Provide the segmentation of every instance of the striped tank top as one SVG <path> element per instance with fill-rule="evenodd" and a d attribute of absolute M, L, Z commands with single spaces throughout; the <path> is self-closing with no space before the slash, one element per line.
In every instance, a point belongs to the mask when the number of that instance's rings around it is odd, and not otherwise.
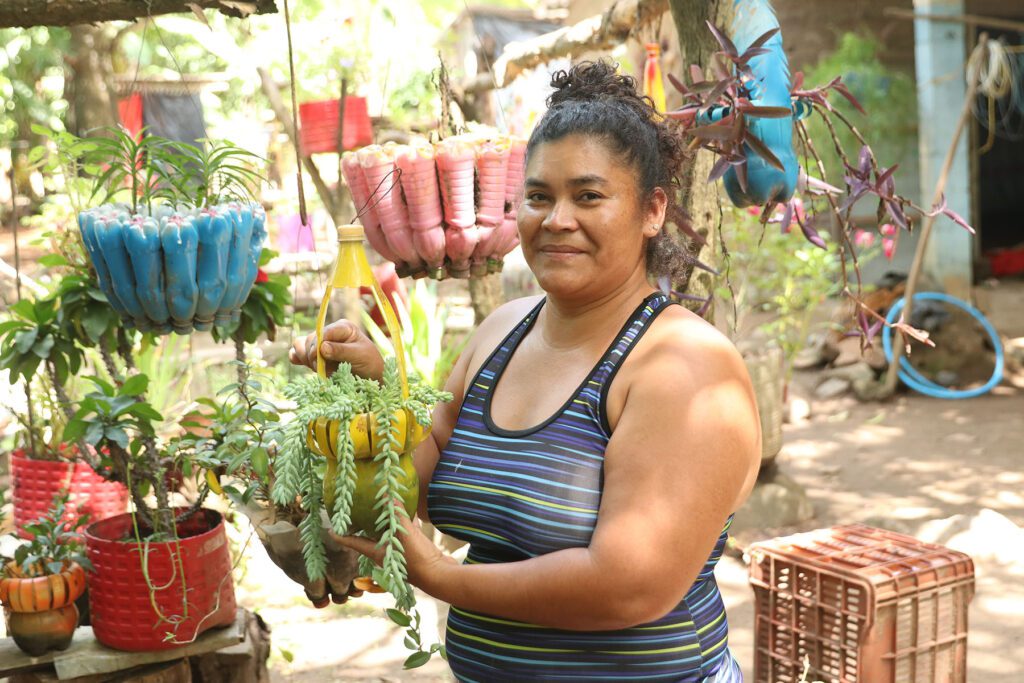
<path fill-rule="evenodd" d="M 491 394 L 514 351 L 535 323 L 543 301 L 515 327 L 481 367 L 466 394 L 453 434 L 441 454 L 429 486 L 428 507 L 431 520 L 438 529 L 470 544 L 466 563 L 493 563 L 517 561 L 564 549 L 588 546 L 596 525 L 603 484 L 603 457 L 610 435 L 605 408 L 606 394 L 616 371 L 668 301 L 664 295 L 655 292 L 639 305 L 599 362 L 561 409 L 542 424 L 527 430 L 508 431 L 495 426 L 490 415 Z M 451 607 L 445 637 L 449 665 L 459 681 L 486 683 L 501 681 L 656 681 L 731 682 L 743 679 L 727 647 L 727 626 L 723 603 L 713 573 L 727 538 L 728 522 L 692 588 L 673 610 L 654 622 L 615 631 L 572 631 L 542 627 Z"/>

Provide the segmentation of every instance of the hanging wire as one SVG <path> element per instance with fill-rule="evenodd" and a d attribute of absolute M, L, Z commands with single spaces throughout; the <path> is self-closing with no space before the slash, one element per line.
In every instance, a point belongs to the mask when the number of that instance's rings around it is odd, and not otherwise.
<path fill-rule="evenodd" d="M 1024 139 L 1024 46 L 1009 46 L 1002 40 L 987 41 L 988 59 L 984 61 L 976 52 L 970 59 L 968 73 L 976 73 L 979 81 L 978 96 L 972 104 L 973 113 L 979 122 L 988 132 L 987 140 L 979 151 L 984 154 L 993 147 L 996 137 L 1014 141 Z"/>

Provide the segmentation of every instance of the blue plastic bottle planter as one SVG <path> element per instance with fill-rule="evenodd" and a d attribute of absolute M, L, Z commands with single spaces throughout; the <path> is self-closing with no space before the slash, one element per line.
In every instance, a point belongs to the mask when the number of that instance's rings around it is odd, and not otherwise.
<path fill-rule="evenodd" d="M 110 205 L 84 211 L 79 216 L 79 224 L 86 250 L 96 269 L 100 287 L 126 324 L 160 333 L 186 334 L 194 330 L 209 330 L 215 324 L 224 324 L 237 319 L 256 277 L 259 259 L 266 236 L 264 212 L 258 207 L 231 205 L 193 211 L 177 211 L 169 207 L 160 207 L 150 216 L 142 215 L 130 216 L 123 206 Z"/>
<path fill-rule="evenodd" d="M 746 144 L 744 149 L 747 161 L 747 190 L 741 187 L 734 168 L 730 167 L 723 178 L 723 184 L 732 202 L 738 207 L 761 206 L 770 201 L 782 203 L 788 201 L 795 191 L 799 170 L 798 162 L 792 140 L 793 132 L 793 117 L 771 118 L 749 116 L 745 119 L 751 132 L 769 147 L 784 167 L 784 171 L 775 168 Z M 758 106 L 791 107 L 790 78 L 787 58 L 783 48 L 782 35 L 779 31 L 762 46 L 769 52 L 752 58 L 748 64 L 755 78 L 747 83 L 751 97 L 751 103 Z M 732 27 L 732 39 L 741 54 L 760 36 L 779 25 L 769 0 L 734 0 L 735 16 Z"/>

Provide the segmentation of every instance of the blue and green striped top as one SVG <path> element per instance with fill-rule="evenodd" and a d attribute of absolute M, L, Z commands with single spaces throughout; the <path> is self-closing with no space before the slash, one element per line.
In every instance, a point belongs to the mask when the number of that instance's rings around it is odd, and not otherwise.
<path fill-rule="evenodd" d="M 543 301 L 524 318 L 483 364 L 467 392 L 453 434 L 441 454 L 429 487 L 428 504 L 431 521 L 443 532 L 471 543 L 466 563 L 491 563 L 517 561 L 563 549 L 588 546 L 596 525 L 603 484 L 603 456 L 611 434 L 604 406 L 609 385 L 625 358 L 669 300 L 657 292 L 646 298 L 623 326 L 613 343 L 579 388 L 551 418 L 531 429 L 512 431 L 497 428 L 490 416 L 491 393 L 508 361 L 535 322 Z M 723 683 L 742 680 L 739 670 L 728 651 L 726 615 L 713 572 L 727 539 L 728 522 L 712 553 L 690 590 L 674 610 L 654 622 L 616 631 L 570 631 L 537 626 L 452 607 L 446 630 L 446 647 L 451 670 L 460 681 L 714 681 Z"/>

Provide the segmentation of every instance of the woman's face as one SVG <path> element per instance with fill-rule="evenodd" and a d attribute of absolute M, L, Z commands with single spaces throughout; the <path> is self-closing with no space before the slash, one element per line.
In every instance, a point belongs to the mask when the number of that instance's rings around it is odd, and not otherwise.
<path fill-rule="evenodd" d="M 656 235 L 664 222 L 666 195 L 659 188 L 647 202 L 640 195 L 636 168 L 622 160 L 597 137 L 571 135 L 555 141 L 540 143 L 532 151 L 527 165 L 524 197 L 517 219 L 524 256 L 542 288 L 549 294 L 561 298 L 587 301 L 600 298 L 627 284 L 634 277 L 646 283 L 645 262 L 646 240 Z"/>

